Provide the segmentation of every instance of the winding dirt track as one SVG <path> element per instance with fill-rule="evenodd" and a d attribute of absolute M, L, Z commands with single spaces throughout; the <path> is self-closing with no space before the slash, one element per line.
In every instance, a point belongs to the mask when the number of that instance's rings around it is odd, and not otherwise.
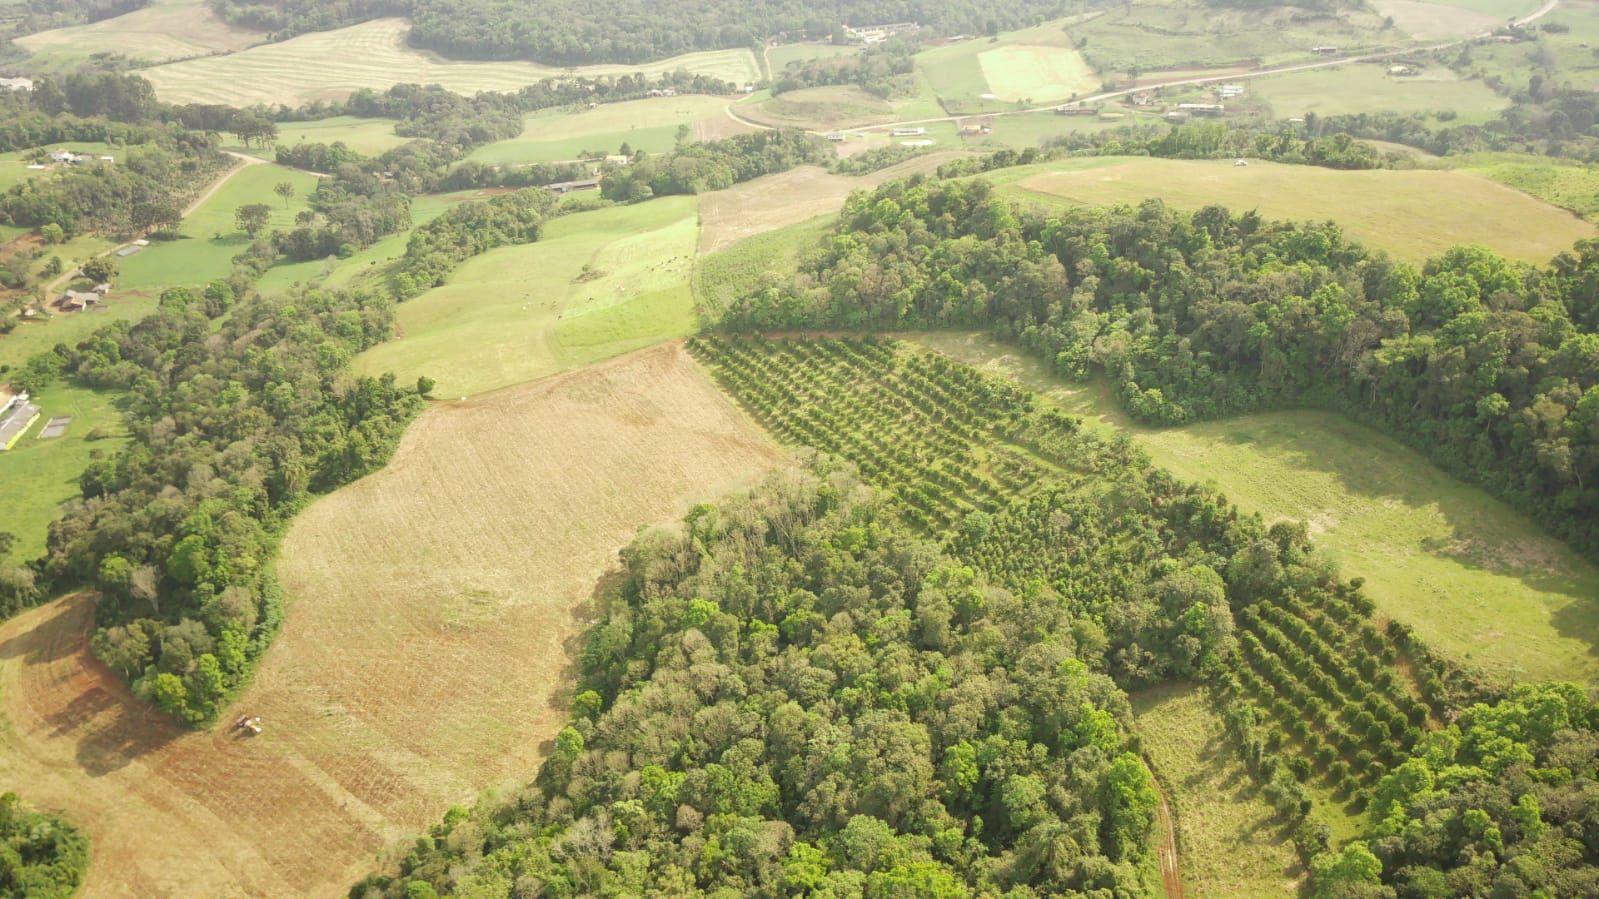
<path fill-rule="evenodd" d="M 597 581 L 642 524 L 675 520 L 692 505 L 752 482 L 781 459 L 779 452 L 674 343 L 646 350 L 602 365 L 430 409 L 408 430 L 390 466 L 313 504 L 295 521 L 277 565 L 291 599 L 283 632 L 240 701 L 221 718 L 260 714 L 266 731 L 256 738 L 183 731 L 148 711 L 85 648 L 94 602 L 82 595 L 51 602 L 0 625 L 0 785 L 66 814 L 90 836 L 92 858 L 82 896 L 230 896 L 337 895 L 374 866 L 376 854 L 436 821 L 450 804 L 469 803 L 485 789 L 526 783 L 563 721 L 571 644 Z"/>

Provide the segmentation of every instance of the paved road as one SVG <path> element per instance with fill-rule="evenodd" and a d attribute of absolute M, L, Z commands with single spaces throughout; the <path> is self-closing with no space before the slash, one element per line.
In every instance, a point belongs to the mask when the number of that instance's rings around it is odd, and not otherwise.
<path fill-rule="evenodd" d="M 1492 36 L 1492 32 L 1486 31 L 1443 43 L 1413 46 L 1262 69 L 1249 72 L 1187 78 L 1140 85 L 1136 87 L 1103 92 L 1072 101 L 1070 105 L 1084 105 L 1127 96 L 1132 94 L 1164 88 L 1246 80 L 1267 76 L 1335 67 L 1348 64 L 1374 61 L 1412 54 L 1432 52 L 1483 40 Z M 973 115 L 956 115 L 882 123 L 848 129 L 835 129 L 841 133 L 862 134 L 904 127 L 954 122 L 970 118 L 1032 114 L 1051 110 L 1063 104 L 1053 103 L 1019 109 Z M 1548 0 L 1541 8 L 1514 23 L 1519 27 L 1535 22 L 1557 7 L 1560 0 Z M 768 125 L 741 116 L 730 103 L 726 113 L 734 119 L 757 128 L 770 129 Z M 811 131 L 817 135 L 825 132 Z"/>

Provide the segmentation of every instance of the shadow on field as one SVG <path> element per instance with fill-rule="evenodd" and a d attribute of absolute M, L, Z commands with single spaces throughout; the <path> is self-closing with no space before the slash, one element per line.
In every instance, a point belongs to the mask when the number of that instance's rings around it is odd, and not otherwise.
<path fill-rule="evenodd" d="M 27 698 L 49 729 L 49 738 L 76 741 L 76 761 L 89 775 L 98 777 L 116 771 L 183 735 L 186 731 L 134 698 L 128 688 L 89 651 L 87 636 L 93 620 L 94 597 L 78 593 L 46 605 L 40 611 L 35 626 L 0 643 L 0 662 L 18 660 L 26 667 L 48 670 L 48 690 Z"/>
<path fill-rule="evenodd" d="M 625 570 L 615 567 L 602 575 L 587 599 L 572 609 L 571 614 L 578 627 L 561 644 L 566 661 L 548 696 L 549 707 L 569 715 L 573 698 L 581 685 L 579 664 L 593 627 L 601 620 L 608 605 L 613 600 L 621 602 L 618 595 L 626 578 Z M 546 757 L 554 751 L 554 738 L 540 742 L 538 749 Z"/>

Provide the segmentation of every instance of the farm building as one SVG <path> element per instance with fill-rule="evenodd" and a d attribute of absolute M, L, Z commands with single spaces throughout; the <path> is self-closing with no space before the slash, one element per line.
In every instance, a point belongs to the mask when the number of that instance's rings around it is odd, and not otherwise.
<path fill-rule="evenodd" d="M 1215 90 L 1218 97 L 1225 100 L 1243 95 L 1246 91 L 1242 84 L 1229 83 L 1220 85 Z"/>
<path fill-rule="evenodd" d="M 0 78 L 0 89 L 12 91 L 31 91 L 34 87 L 34 82 L 32 79 L 20 77 L 9 77 L 7 78 Z"/>
<path fill-rule="evenodd" d="M 923 148 L 933 146 L 935 141 L 928 139 L 913 139 L 911 140 L 905 140 L 900 142 L 902 146 L 910 148 Z"/>
<path fill-rule="evenodd" d="M 65 311 L 84 311 L 103 302 L 103 294 L 94 291 L 84 292 L 68 290 L 57 300 L 57 306 Z"/>
<path fill-rule="evenodd" d="M 895 137 L 912 137 L 925 135 L 927 131 L 925 127 L 910 127 L 908 128 L 896 128 L 891 131 L 891 135 Z"/>
<path fill-rule="evenodd" d="M 1056 108 L 1056 113 L 1060 115 L 1075 116 L 1081 116 L 1096 115 L 1098 111 L 1097 107 L 1085 105 L 1063 105 Z"/>
<path fill-rule="evenodd" d="M 1177 111 L 1191 115 L 1217 116 L 1223 114 L 1225 110 L 1225 105 L 1217 103 L 1178 103 Z"/>
<path fill-rule="evenodd" d="M 838 132 L 830 132 L 825 135 L 826 139 L 833 142 L 842 142 L 846 140 L 846 135 L 842 132 Z"/>
<path fill-rule="evenodd" d="M 650 89 L 647 94 L 650 97 L 673 97 L 677 96 L 677 90 L 671 87 Z"/>
<path fill-rule="evenodd" d="M 29 396 L 26 391 L 13 391 L 8 387 L 0 387 L 0 450 L 10 450 L 26 430 L 40 414 L 39 408 L 29 402 Z"/>
<path fill-rule="evenodd" d="M 600 183 L 600 178 L 593 178 L 553 183 L 545 185 L 546 189 L 559 194 L 567 193 L 571 191 L 597 189 Z"/>

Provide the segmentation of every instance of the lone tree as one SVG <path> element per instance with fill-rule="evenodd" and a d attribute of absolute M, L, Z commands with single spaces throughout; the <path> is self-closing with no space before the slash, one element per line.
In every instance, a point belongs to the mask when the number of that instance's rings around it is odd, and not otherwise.
<path fill-rule="evenodd" d="M 89 260 L 82 265 L 80 269 L 82 276 L 97 283 L 108 283 L 114 278 L 117 272 L 116 262 L 108 256 L 100 256 Z"/>
<path fill-rule="evenodd" d="M 286 207 L 289 201 L 295 194 L 295 189 L 293 184 L 287 180 L 276 184 L 273 189 L 276 194 L 284 199 Z"/>
<path fill-rule="evenodd" d="M 252 203 L 238 207 L 235 214 L 235 221 L 238 228 L 243 231 L 252 239 L 256 238 L 267 225 L 270 217 L 270 207 L 263 203 Z"/>

